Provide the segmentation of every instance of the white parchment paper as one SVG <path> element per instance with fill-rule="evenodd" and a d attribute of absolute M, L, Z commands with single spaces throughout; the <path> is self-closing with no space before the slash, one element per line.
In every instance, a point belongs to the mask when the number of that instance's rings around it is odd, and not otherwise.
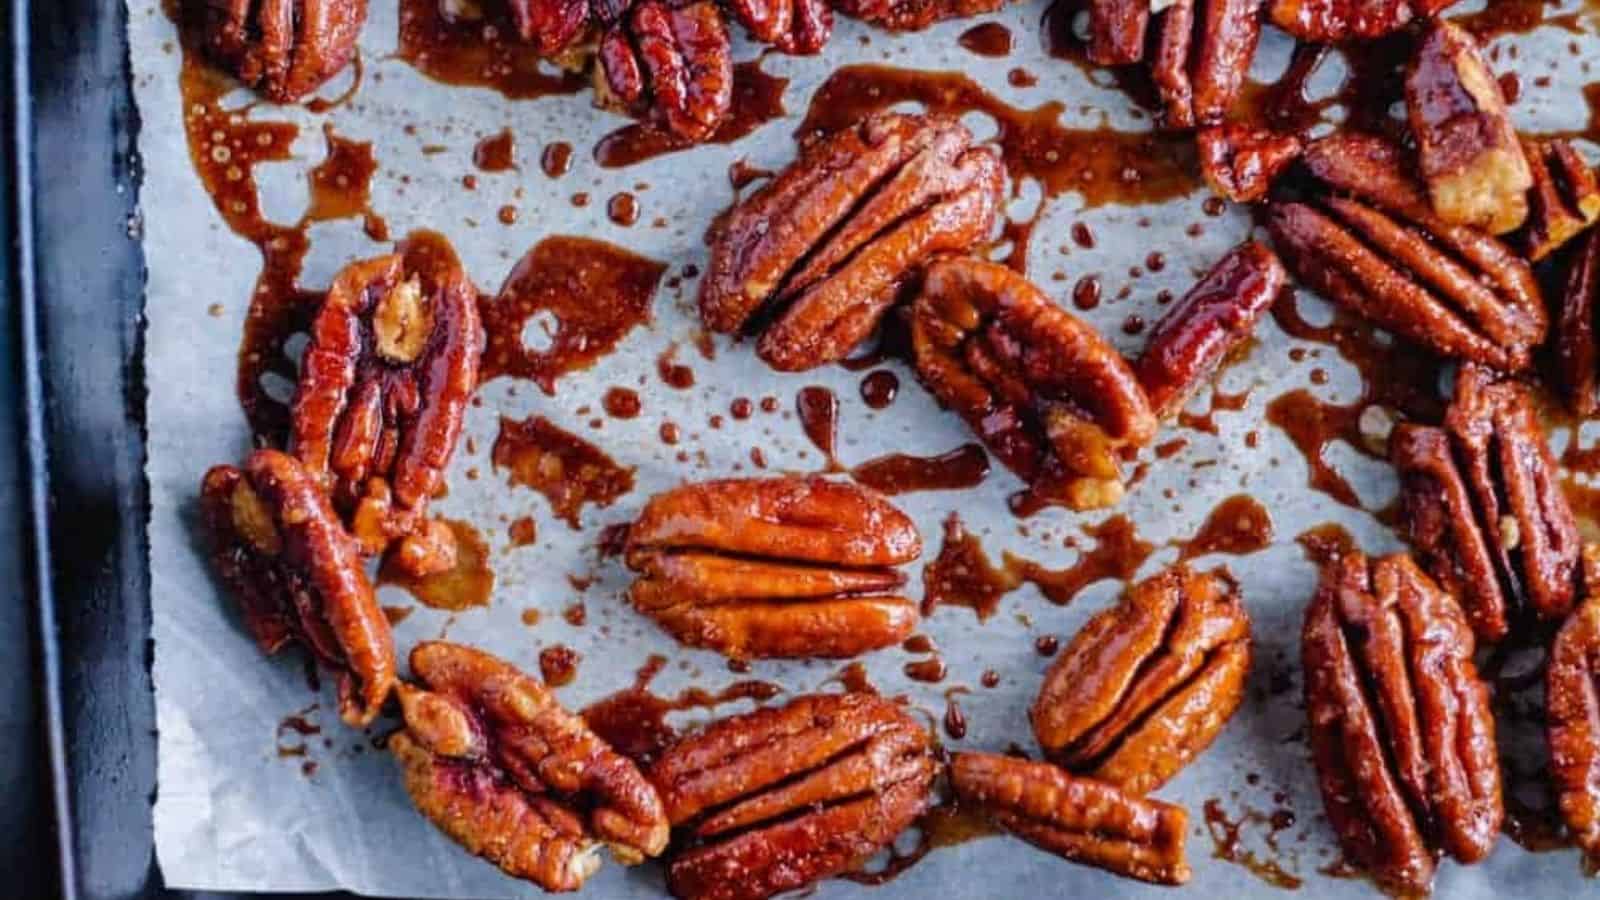
<path fill-rule="evenodd" d="M 208 465 L 240 460 L 250 448 L 233 387 L 240 328 L 260 262 L 256 249 L 223 226 L 190 166 L 183 138 L 176 31 L 155 0 L 128 0 L 135 90 L 142 118 L 144 242 L 149 266 L 146 361 L 155 667 L 160 749 L 154 823 L 160 868 L 169 887 L 274 891 L 332 889 L 408 897 L 511 897 L 538 893 L 459 850 L 412 810 L 387 755 L 338 723 L 329 688 L 312 696 L 295 655 L 263 659 L 207 570 L 195 524 L 196 486 Z M 695 353 L 694 278 L 656 296 L 653 318 L 592 369 L 562 378 L 553 397 L 508 378 L 488 383 L 465 424 L 477 452 L 457 451 L 440 513 L 473 521 L 490 540 L 498 582 L 491 606 L 455 615 L 419 607 L 395 629 L 399 648 L 442 635 L 483 647 L 535 672 L 541 647 L 566 643 L 583 656 L 576 682 L 557 693 L 572 709 L 626 686 L 651 652 L 673 659 L 654 687 L 666 695 L 691 682 L 711 689 L 745 676 L 776 681 L 795 693 L 820 687 L 840 664 L 759 662 L 737 676 L 714 654 L 680 650 L 620 599 L 627 574 L 592 550 L 601 526 L 630 519 L 652 493 L 682 481 L 750 472 L 750 448 L 761 447 L 772 470 L 813 471 L 823 463 L 789 412 L 798 387 L 829 385 L 842 401 L 840 460 L 848 466 L 892 450 L 933 455 L 972 439 L 955 416 L 940 411 L 902 367 L 900 399 L 879 413 L 860 402 L 857 374 L 833 368 L 794 377 L 770 372 L 747 347 L 720 341 L 714 361 Z M 1025 1 L 989 18 L 1009 25 L 1017 44 L 1009 58 L 986 59 L 961 50 L 955 37 L 975 22 L 946 23 L 918 35 L 892 36 L 842 18 L 823 58 L 768 57 L 765 70 L 789 78 L 789 114 L 732 146 L 709 145 L 616 171 L 598 168 L 587 149 L 625 121 L 592 108 L 588 94 L 512 103 L 494 92 L 434 84 L 398 58 L 395 2 L 379 0 L 361 39 L 367 75 L 356 99 L 326 114 L 260 105 L 247 114 L 301 125 L 293 161 L 258 167 L 268 218 L 294 223 L 306 205 L 306 173 L 324 157 L 323 121 L 348 138 L 374 141 L 379 162 L 373 204 L 398 238 L 421 226 L 445 232 L 481 288 L 495 290 L 523 252 L 551 233 L 594 235 L 669 264 L 671 276 L 704 264 L 703 228 L 732 198 L 726 170 L 737 159 L 775 170 L 794 157 L 793 132 L 812 92 L 835 67 L 860 61 L 964 72 L 1019 108 L 1062 99 L 1066 124 L 1147 128 L 1120 93 L 1041 51 L 1039 0 Z M 1217 414 L 1218 434 L 1174 430 L 1189 446 L 1156 466 L 1122 505 L 1157 550 L 1140 575 L 1168 564 L 1221 498 L 1247 491 L 1271 510 L 1276 540 L 1249 558 L 1201 558 L 1199 565 L 1226 562 L 1243 584 L 1257 639 L 1250 698 L 1212 749 L 1158 795 L 1191 810 L 1191 894 L 1240 897 L 1276 892 L 1244 867 L 1213 857 L 1200 808 L 1214 798 L 1230 818 L 1287 808 L 1297 821 L 1266 848 L 1267 826 L 1247 818 L 1240 842 L 1304 881 L 1314 897 L 1369 894 L 1368 883 L 1318 874 L 1337 859 L 1302 736 L 1297 650 L 1300 616 L 1315 573 L 1292 538 L 1314 523 L 1339 522 L 1371 552 L 1398 546 L 1373 517 L 1306 488 L 1306 463 L 1262 411 L 1283 390 L 1302 386 L 1342 403 L 1360 395 L 1354 370 L 1330 347 L 1293 342 L 1266 319 L 1252 355 L 1224 372 L 1222 390 L 1251 392 L 1245 409 Z M 1160 207 L 1084 209 L 1074 194 L 1049 200 L 1031 242 L 1030 276 L 1062 300 L 1078 276 L 1101 273 L 1107 301 L 1086 316 L 1130 354 L 1143 342 L 1117 327 L 1130 313 L 1156 320 L 1158 291 L 1177 293 L 1250 230 L 1242 211 L 1209 217 L 1202 189 Z M 900 672 L 912 655 L 890 648 L 864 660 L 874 683 L 940 716 L 945 688 L 964 684 L 969 733 L 952 748 L 1032 747 L 1025 711 L 1049 662 L 1033 650 L 1039 635 L 1068 637 L 1122 587 L 1107 580 L 1060 608 L 1026 587 L 1005 597 L 998 614 L 981 626 L 969 609 L 943 607 L 923 624 L 951 669 L 943 685 L 918 685 Z M 579 532 L 553 517 L 542 495 L 512 485 L 488 460 L 498 418 L 538 412 L 636 468 L 637 489 L 608 509 L 585 508 Z M 1161 891 L 1066 863 L 1012 839 L 987 838 L 937 852 L 877 893 L 884 897 L 1154 896 Z M 1100 518 L 1050 510 L 1023 524 L 1005 510 L 1018 481 L 998 468 L 979 489 L 902 496 L 934 556 L 943 518 L 955 509 L 996 560 L 1004 550 L 1059 568 L 1077 555 L 1063 543 Z M 1600 45 L 1592 34 L 1551 28 L 1505 42 L 1496 65 L 1524 72 L 1518 124 L 1538 131 L 1582 128 L 1588 116 L 1577 92 Z M 1571 896 L 1587 890 L 1574 853 L 1530 854 L 1504 839 L 1488 863 L 1471 869 L 1441 865 L 1440 897 Z M 353 219 L 315 225 L 303 285 L 320 288 L 347 261 L 384 252 Z M 1396 489 L 1388 469 L 1338 444 L 1328 452 L 1371 510 L 1385 505 Z M 516 137 L 518 171 L 477 175 L 477 190 L 463 190 L 476 140 L 509 127 Z M 587 887 L 590 897 L 661 896 L 660 868 L 608 866 Z M 640 386 L 643 415 L 587 426 L 608 386 Z M 654 375 L 654 359 L 674 341 L 697 376 L 692 390 L 670 390 Z M 778 396 L 786 412 L 708 427 L 735 397 Z M 537 165 L 541 146 L 559 138 L 576 148 L 572 171 L 552 180 Z M 606 220 L 604 198 L 631 189 L 642 205 L 638 224 L 624 229 Z M 1288 60 L 1289 41 L 1269 31 L 1254 76 L 1273 81 Z M 538 521 L 538 543 L 511 549 L 505 523 L 526 514 Z M 1009 215 L 1025 220 L 1041 201 L 1037 185 L 1023 184 Z M 280 720 L 304 712 L 320 735 L 278 734 Z M 1125 278 L 1155 248 L 1168 257 L 1164 270 Z M 1010 88 L 1005 73 L 1018 65 L 1039 76 L 1034 87 Z M 1091 250 L 1067 239 L 1078 220 L 1100 236 Z M 664 421 L 679 423 L 683 444 L 666 448 L 656 434 Z M 588 624 L 572 627 L 559 613 L 577 601 L 587 605 Z M 831 881 L 818 896 L 862 895 L 868 888 Z M 520 224 L 500 225 L 495 212 L 507 203 L 520 209 Z M 998 688 L 977 686 L 986 668 L 1002 673 Z M 979 136 L 994 134 L 994 123 L 970 116 Z M 409 604 L 406 594 L 386 587 L 383 602 Z M 280 757 L 278 746 L 305 746 L 305 757 Z M 751 59 L 760 49 L 739 42 L 735 58 Z M 580 190 L 595 198 L 585 209 L 568 202 Z M 566 575 L 597 579 L 580 594 Z M 542 612 L 536 627 L 521 624 L 527 608 Z M 1313 351 L 1304 363 L 1290 360 L 1296 345 Z"/>

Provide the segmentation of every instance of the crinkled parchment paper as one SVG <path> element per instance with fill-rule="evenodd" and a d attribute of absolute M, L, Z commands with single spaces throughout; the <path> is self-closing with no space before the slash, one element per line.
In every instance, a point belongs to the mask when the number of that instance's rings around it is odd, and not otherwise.
<path fill-rule="evenodd" d="M 204 469 L 247 453 L 248 433 L 233 390 L 236 350 L 260 255 L 224 227 L 191 168 L 184 144 L 176 31 L 155 0 L 129 0 L 133 70 L 142 119 L 144 241 L 149 265 L 147 357 L 151 555 L 160 772 L 154 819 L 160 868 L 171 887 L 275 891 L 329 889 L 412 897 L 508 897 L 537 893 L 460 851 L 411 810 L 389 756 L 338 722 L 329 689 L 312 696 L 296 655 L 263 659 L 208 572 L 196 530 L 195 495 Z M 536 672 L 540 648 L 565 643 L 583 655 L 576 683 L 557 692 L 572 709 L 626 686 L 652 652 L 673 660 L 654 686 L 662 694 L 754 676 L 799 692 L 823 686 L 840 664 L 759 662 L 736 676 L 714 654 L 680 650 L 621 601 L 625 571 L 593 552 L 600 527 L 630 519 L 650 494 L 682 481 L 750 471 L 750 448 L 761 446 L 772 470 L 813 471 L 823 462 L 791 415 L 760 415 L 713 430 L 707 420 L 737 397 L 777 396 L 788 411 L 800 386 L 827 384 L 842 400 L 840 459 L 847 466 L 892 450 L 933 455 L 972 439 L 955 416 L 940 411 L 902 368 L 900 399 L 879 413 L 861 403 L 858 374 L 834 368 L 792 377 L 771 373 L 747 348 L 719 340 L 714 361 L 695 353 L 694 279 L 656 295 L 653 318 L 592 369 L 561 378 L 553 397 L 506 377 L 485 385 L 465 424 L 478 452 L 457 451 L 440 513 L 474 522 L 490 541 L 498 581 L 491 606 L 455 615 L 420 607 L 395 629 L 399 648 L 439 635 L 484 647 Z M 1144 129 L 1122 94 L 1041 51 L 1039 0 L 1019 3 L 990 18 L 1009 25 L 1017 44 L 1009 58 L 986 59 L 961 50 L 955 38 L 973 22 L 950 22 L 919 35 L 891 36 L 843 19 L 822 58 L 768 57 L 765 70 L 789 78 L 788 115 L 731 146 L 709 145 L 623 169 L 602 170 L 587 153 L 599 137 L 625 123 L 579 95 L 512 102 L 491 91 L 434 84 L 396 57 L 396 3 L 380 0 L 361 39 L 366 77 L 355 100 L 320 116 L 299 107 L 256 106 L 248 115 L 300 124 L 293 160 L 258 167 L 269 219 L 292 224 L 307 202 L 306 173 L 324 157 L 323 120 L 347 138 L 374 141 L 379 162 L 372 202 L 397 238 L 424 226 L 447 234 L 479 287 L 494 291 L 523 252 L 551 233 L 593 235 L 669 264 L 673 275 L 704 264 L 703 228 L 732 197 L 726 171 L 736 159 L 776 169 L 794 156 L 793 132 L 812 92 L 833 68 L 856 61 L 963 71 L 1022 109 L 1062 98 L 1066 124 Z M 1251 696 L 1214 747 L 1158 795 L 1191 810 L 1192 895 L 1241 897 L 1276 893 L 1244 866 L 1214 858 L 1201 809 L 1209 798 L 1241 826 L 1241 848 L 1276 861 L 1318 897 L 1369 894 L 1368 883 L 1318 874 L 1336 860 L 1303 738 L 1297 667 L 1300 611 L 1313 586 L 1313 571 L 1293 537 L 1315 523 L 1340 522 L 1371 552 L 1394 548 L 1396 540 L 1369 515 L 1308 488 L 1305 460 L 1262 413 L 1271 398 L 1300 385 L 1342 402 L 1360 395 L 1354 369 L 1324 345 L 1310 363 L 1291 363 L 1292 341 L 1267 319 L 1251 356 L 1224 372 L 1222 390 L 1250 393 L 1244 409 L 1216 414 L 1217 435 L 1185 430 L 1186 450 L 1156 464 L 1122 506 L 1157 549 L 1140 575 L 1162 568 L 1223 497 L 1247 491 L 1271 510 L 1275 541 L 1250 557 L 1209 557 L 1239 577 L 1256 627 Z M 1201 188 L 1164 206 L 1084 208 L 1075 194 L 1050 199 L 1036 229 L 1028 267 L 1033 278 L 1061 298 L 1080 275 L 1102 273 L 1108 301 L 1085 315 L 1130 354 L 1142 343 L 1118 327 L 1133 312 L 1155 321 L 1159 290 L 1179 293 L 1251 228 L 1242 211 L 1206 216 Z M 911 655 L 892 648 L 864 660 L 873 682 L 939 717 L 946 688 L 964 684 L 969 733 L 954 748 L 1032 747 L 1025 711 L 1049 662 L 1033 649 L 1039 635 L 1069 636 L 1121 588 L 1102 580 L 1060 608 L 1028 586 L 1005 597 L 998 614 L 982 625 L 968 608 L 940 608 L 922 627 L 940 646 L 951 673 L 942 685 L 918 685 L 900 672 Z M 487 458 L 499 416 L 545 415 L 637 469 L 637 488 L 610 508 L 586 507 L 577 532 L 552 516 L 543 496 L 513 485 Z M 1165 893 L 1046 856 L 1019 841 L 993 837 L 935 852 L 876 895 L 966 897 Z M 1051 509 L 1022 524 L 1007 512 L 1005 499 L 1019 484 L 1001 469 L 975 490 L 901 496 L 935 554 L 944 517 L 956 509 L 993 558 L 1008 550 L 1056 568 L 1075 558 L 1062 542 L 1101 518 Z M 1550 74 L 1552 88 L 1528 91 L 1514 109 L 1522 127 L 1538 130 L 1580 129 L 1587 115 L 1575 89 L 1600 40 L 1549 28 L 1517 39 L 1524 82 Z M 1441 866 L 1440 897 L 1573 896 L 1587 890 L 1573 852 L 1532 855 L 1505 839 L 1484 866 Z M 321 288 L 344 262 L 382 252 L 353 219 L 314 225 L 303 285 Z M 1396 488 L 1387 468 L 1338 443 L 1328 453 L 1370 509 L 1382 508 Z M 476 191 L 463 190 L 476 140 L 509 127 L 517 138 L 517 171 L 478 175 Z M 590 897 L 660 897 L 660 868 L 608 866 L 587 887 Z M 608 386 L 640 384 L 643 415 L 587 426 Z M 674 341 L 697 376 L 692 390 L 671 390 L 656 377 L 653 360 Z M 552 180 L 537 165 L 541 146 L 559 138 L 576 148 L 572 172 Z M 642 205 L 638 225 L 620 228 L 606 219 L 604 197 L 632 189 Z M 1289 41 L 1269 30 L 1254 77 L 1272 81 L 1288 60 Z M 538 544 L 511 549 L 505 522 L 526 515 L 538 521 Z M 1245 814 L 1286 809 L 1297 821 L 1266 848 L 1267 826 Z M 279 721 L 310 706 L 319 735 L 279 734 Z M 1040 204 L 1038 185 L 1024 184 L 1008 214 L 1025 220 Z M 1155 248 L 1168 256 L 1164 270 L 1124 279 Z M 1040 76 L 1034 87 L 1010 88 L 1005 73 L 1018 65 Z M 685 441 L 668 448 L 656 436 L 663 421 L 679 423 Z M 1066 238 L 1078 220 L 1100 237 L 1091 250 Z M 819 896 L 857 895 L 872 889 L 830 881 Z M 572 627 L 559 613 L 581 600 L 588 624 Z M 500 225 L 495 212 L 506 203 L 520 208 L 520 224 Z M 997 688 L 977 686 L 987 668 L 1003 674 Z M 580 595 L 565 575 L 597 577 Z M 411 603 L 403 592 L 385 587 L 383 603 Z M 737 41 L 735 59 L 752 59 L 760 49 Z M 521 624 L 525 608 L 543 613 L 535 628 Z M 583 209 L 568 201 L 579 190 L 596 199 Z M 279 745 L 305 746 L 304 756 L 280 756 Z M 979 135 L 993 134 L 993 123 L 971 116 Z"/>

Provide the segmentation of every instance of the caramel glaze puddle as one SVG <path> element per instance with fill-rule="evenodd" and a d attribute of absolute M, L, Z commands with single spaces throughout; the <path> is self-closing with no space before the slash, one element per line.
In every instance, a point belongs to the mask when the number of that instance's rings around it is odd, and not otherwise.
<path fill-rule="evenodd" d="M 989 22 L 976 25 L 968 29 L 959 36 L 958 42 L 961 47 L 976 55 L 994 58 L 1007 56 L 1011 53 L 1013 46 L 1013 38 L 1010 30 L 1003 24 L 996 22 Z"/>
<path fill-rule="evenodd" d="M 915 821 L 912 827 L 918 831 L 918 841 L 910 851 L 902 852 L 891 845 L 881 865 L 855 872 L 841 874 L 839 877 L 864 885 L 875 886 L 889 882 L 936 850 L 956 846 L 978 838 L 999 834 L 1000 830 L 990 822 L 979 809 L 962 804 L 952 795 L 932 807 Z"/>
<path fill-rule="evenodd" d="M 596 446 L 558 427 L 544 417 L 535 415 L 520 422 L 501 416 L 497 437 L 490 453 L 495 470 L 509 469 L 511 484 L 528 487 L 544 495 L 549 502 L 553 513 L 575 530 L 579 529 L 579 515 L 584 505 L 593 504 L 604 509 L 633 489 L 633 468 L 619 465 Z"/>
<path fill-rule="evenodd" d="M 581 656 L 571 648 L 560 644 L 541 649 L 538 657 L 541 676 L 544 682 L 551 687 L 562 687 L 568 685 L 575 679 Z"/>
<path fill-rule="evenodd" d="M 1309 562 L 1320 568 L 1358 549 L 1355 539 L 1343 526 L 1332 522 L 1327 522 L 1312 527 L 1298 534 L 1295 540 L 1301 547 Z"/>
<path fill-rule="evenodd" d="M 731 106 L 720 126 L 704 143 L 728 144 L 739 140 L 773 119 L 786 115 L 783 99 L 790 80 L 765 73 L 758 59 L 735 64 Z M 692 148 L 697 143 L 685 141 L 648 123 L 635 122 L 603 136 L 593 148 L 593 158 L 603 168 L 617 168 L 629 166 L 660 156 Z"/>
<path fill-rule="evenodd" d="M 796 397 L 796 414 L 809 441 L 823 454 L 829 471 L 839 470 L 835 455 L 838 428 L 839 402 L 833 391 L 823 386 L 807 386 L 798 391 Z"/>
<path fill-rule="evenodd" d="M 1220 432 L 1215 419 L 1216 413 L 1224 411 L 1238 411 L 1243 409 L 1249 401 L 1250 394 L 1248 390 L 1233 394 L 1226 393 L 1214 386 L 1210 395 L 1209 405 L 1205 413 L 1195 413 L 1184 410 L 1179 412 L 1177 420 L 1180 427 L 1215 435 Z"/>
<path fill-rule="evenodd" d="M 399 0 L 398 57 L 431 80 L 450 85 L 491 88 L 509 99 L 532 99 L 546 96 L 576 94 L 590 85 L 590 78 L 582 72 L 567 70 L 541 59 L 521 42 L 504 3 L 482 3 L 484 17 L 479 21 L 450 21 L 441 13 L 439 0 Z"/>
<path fill-rule="evenodd" d="M 1087 586 L 1104 579 L 1130 580 L 1155 549 L 1155 545 L 1140 538 L 1132 520 L 1123 514 L 1116 514 L 1096 525 L 1085 527 L 1084 532 L 1096 541 L 1093 549 L 1082 551 L 1077 561 L 1064 569 L 1052 570 L 1037 563 L 1006 554 L 1006 568 L 1022 581 L 1034 584 L 1048 600 L 1059 605 L 1068 603 Z"/>
<path fill-rule="evenodd" d="M 1290 890 L 1301 888 L 1303 879 L 1285 870 L 1276 859 L 1262 855 L 1242 845 L 1241 830 L 1246 824 L 1266 826 L 1268 830 L 1267 843 L 1270 850 L 1277 851 L 1277 833 L 1294 826 L 1295 818 L 1291 810 L 1281 809 L 1268 814 L 1248 808 L 1236 819 L 1229 819 L 1217 798 L 1210 798 L 1203 805 L 1206 826 L 1214 845 L 1213 856 L 1241 866 L 1257 878 L 1275 887 Z"/>
<path fill-rule="evenodd" d="M 665 656 L 652 655 L 638 671 L 632 686 L 595 702 L 581 712 L 591 729 L 618 751 L 645 768 L 678 738 L 678 731 L 665 720 L 669 713 L 694 709 L 711 709 L 724 704 L 746 699 L 762 704 L 779 695 L 783 689 L 774 683 L 757 680 L 738 681 L 714 692 L 695 687 L 688 688 L 673 697 L 662 697 L 650 691 L 650 684 L 668 662 Z"/>
<path fill-rule="evenodd" d="M 1179 562 L 1213 553 L 1240 555 L 1256 552 L 1270 546 L 1273 535 L 1273 526 L 1269 513 L 1261 503 L 1247 495 L 1239 494 L 1225 499 L 1214 508 L 1193 537 L 1179 544 L 1180 549 Z"/>
<path fill-rule="evenodd" d="M 956 699 L 958 695 L 971 693 L 971 689 L 964 686 L 954 686 L 944 692 L 946 707 L 942 722 L 946 735 L 954 740 L 961 740 L 967 735 L 967 723 L 964 712 Z"/>
<path fill-rule="evenodd" d="M 898 376 L 890 370 L 882 369 L 872 372 L 862 379 L 858 390 L 865 405 L 874 410 L 882 410 L 892 405 L 898 394 L 900 385 Z"/>
<path fill-rule="evenodd" d="M 482 139 L 475 146 L 473 159 L 475 167 L 484 172 L 502 172 L 513 171 L 518 168 L 515 162 L 516 148 L 514 135 L 508 127 L 497 134 Z"/>
<path fill-rule="evenodd" d="M 988 619 L 998 608 L 1000 599 L 1021 584 L 1020 579 L 1012 572 L 996 568 L 990 561 L 978 539 L 968 532 L 957 514 L 952 512 L 945 520 L 943 543 L 937 557 L 925 567 L 923 574 L 924 591 L 922 614 L 929 617 L 939 606 L 960 606 L 972 609 L 980 622 Z"/>
<path fill-rule="evenodd" d="M 628 333 L 651 318 L 651 301 L 666 266 L 601 240 L 557 235 L 539 242 L 518 261 L 496 298 L 480 300 L 480 313 L 487 338 L 481 364 L 480 383 L 505 374 L 532 380 L 548 394 L 553 394 L 555 382 L 562 375 L 588 367 L 615 347 Z M 542 350 L 531 349 L 524 340 L 525 327 L 537 316 L 548 316 L 553 322 L 543 322 Z"/>
<path fill-rule="evenodd" d="M 378 582 L 403 588 L 422 604 L 430 608 L 456 612 L 488 605 L 495 581 L 495 575 L 489 563 L 489 546 L 482 536 L 469 522 L 440 518 L 442 522 L 449 527 L 456 539 L 456 564 L 449 570 L 420 578 L 406 573 L 393 564 L 392 557 L 386 557 L 379 570 Z"/>
<path fill-rule="evenodd" d="M 1590 34 L 1583 26 L 1584 15 L 1593 16 L 1592 11 L 1547 16 L 1547 8 L 1558 5 L 1544 0 L 1495 0 L 1476 13 L 1453 17 L 1454 22 L 1472 33 L 1483 43 L 1501 36 L 1527 34 L 1542 27 L 1559 28 L 1574 34 Z"/>
<path fill-rule="evenodd" d="M 866 461 L 850 471 L 851 477 L 859 483 L 885 494 L 892 495 L 921 491 L 965 489 L 975 487 L 984 481 L 990 470 L 989 459 L 980 444 L 968 443 L 945 453 L 927 457 L 896 453 L 889 454 Z"/>

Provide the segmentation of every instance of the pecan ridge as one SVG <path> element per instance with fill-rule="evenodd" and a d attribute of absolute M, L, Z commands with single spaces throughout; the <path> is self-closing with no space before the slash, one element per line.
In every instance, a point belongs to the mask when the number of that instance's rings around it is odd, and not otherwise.
<path fill-rule="evenodd" d="M 357 51 L 356 43 L 367 16 L 367 0 L 185 0 L 201 29 L 203 44 L 208 53 L 245 83 L 276 103 L 291 103 L 317 89 L 351 62 Z"/>

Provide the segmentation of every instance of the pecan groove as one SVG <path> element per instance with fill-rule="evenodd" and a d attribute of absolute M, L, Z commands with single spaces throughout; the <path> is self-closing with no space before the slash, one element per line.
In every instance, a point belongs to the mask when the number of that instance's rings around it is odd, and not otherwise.
<path fill-rule="evenodd" d="M 692 142 L 708 139 L 724 119 L 732 103 L 733 71 L 730 37 L 720 11 L 711 0 L 675 5 L 663 0 L 643 0 L 632 5 L 601 37 L 595 76 L 597 104 L 619 109 L 638 117 L 648 116 L 676 137 Z"/>
<path fill-rule="evenodd" d="M 276 103 L 290 103 L 308 95 L 349 64 L 356 54 L 356 43 L 367 16 L 367 0 L 187 0 L 197 19 L 206 51 L 245 83 Z"/>

